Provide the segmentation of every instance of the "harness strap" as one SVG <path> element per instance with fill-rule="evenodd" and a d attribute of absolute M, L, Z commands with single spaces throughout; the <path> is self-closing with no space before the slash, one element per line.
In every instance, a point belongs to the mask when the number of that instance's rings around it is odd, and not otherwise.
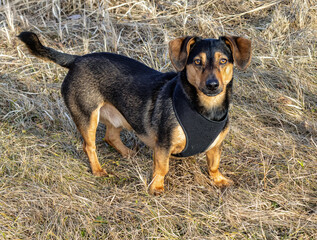
<path fill-rule="evenodd" d="M 228 112 L 223 119 L 224 120 L 216 121 L 209 120 L 200 114 L 192 107 L 179 83 L 177 83 L 173 93 L 173 107 L 179 123 L 184 131 L 186 138 L 186 145 L 183 151 L 177 154 L 173 154 L 173 156 L 178 157 L 187 157 L 195 155 L 204 152 L 214 141 L 220 133 L 224 128 L 227 122 L 228 118 Z"/>

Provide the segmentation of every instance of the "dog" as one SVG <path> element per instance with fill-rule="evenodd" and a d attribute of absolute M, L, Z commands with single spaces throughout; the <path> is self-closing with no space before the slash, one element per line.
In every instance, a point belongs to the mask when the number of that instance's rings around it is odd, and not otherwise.
<path fill-rule="evenodd" d="M 188 36 L 169 41 L 169 54 L 171 62 L 176 71 L 163 73 L 155 70 L 136 60 L 120 55 L 106 52 L 102 53 L 93 53 L 81 56 L 66 54 L 42 45 L 36 34 L 31 32 L 22 32 L 18 37 L 28 48 L 32 54 L 43 59 L 52 61 L 69 70 L 61 86 L 61 92 L 65 103 L 77 127 L 83 138 L 83 150 L 87 154 L 92 172 L 96 176 L 106 176 L 107 172 L 101 167 L 97 157 L 95 141 L 98 122 L 106 125 L 105 141 L 116 149 L 124 157 L 132 156 L 136 153 L 124 145 L 120 138 L 121 129 L 133 130 L 140 140 L 154 150 L 153 178 L 149 187 L 149 192 L 156 195 L 164 192 L 164 178 L 169 169 L 169 158 L 174 157 L 185 157 L 201 153 L 206 153 L 208 171 L 210 178 L 214 185 L 221 187 L 231 185 L 233 181 L 223 176 L 219 170 L 220 157 L 222 143 L 229 130 L 229 122 L 228 111 L 232 93 L 233 71 L 234 63 L 237 68 L 244 70 L 249 66 L 251 59 L 251 41 L 245 38 L 233 36 L 223 36 L 216 39 L 205 39 L 194 36 Z"/>

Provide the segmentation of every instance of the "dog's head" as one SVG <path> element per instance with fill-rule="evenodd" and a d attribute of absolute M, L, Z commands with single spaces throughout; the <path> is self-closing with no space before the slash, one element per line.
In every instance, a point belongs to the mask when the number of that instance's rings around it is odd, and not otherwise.
<path fill-rule="evenodd" d="M 227 84 L 231 81 L 233 73 L 233 64 L 235 64 L 238 68 L 243 70 L 247 68 L 250 63 L 251 57 L 251 41 L 241 37 L 229 36 L 225 36 L 218 39 L 202 39 L 198 37 L 186 37 L 173 40 L 169 42 L 169 53 L 171 61 L 177 71 L 186 71 L 188 81 L 200 92 L 210 97 L 220 94 L 225 88 Z"/>

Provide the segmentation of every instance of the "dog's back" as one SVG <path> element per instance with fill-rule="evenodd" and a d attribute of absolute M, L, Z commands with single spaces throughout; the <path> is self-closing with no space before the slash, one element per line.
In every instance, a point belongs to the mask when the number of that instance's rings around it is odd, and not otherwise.
<path fill-rule="evenodd" d="M 172 79 L 176 76 L 176 72 L 162 73 L 148 67 L 142 63 L 124 56 L 111 53 L 94 53 L 79 57 L 73 62 L 67 75 L 62 85 L 62 94 L 66 103 L 67 107 L 71 110 L 80 106 L 83 113 L 87 113 L 88 118 L 91 112 L 97 108 L 102 102 L 108 102 L 118 109 L 138 134 L 145 134 L 146 132 L 144 125 L 149 124 L 144 122 L 149 120 L 144 115 L 154 108 L 154 104 L 163 85 Z"/>
<path fill-rule="evenodd" d="M 63 53 L 42 45 L 36 34 L 29 32 L 23 32 L 17 37 L 24 42 L 32 54 L 40 58 L 54 62 L 64 67 L 70 69 L 62 84 L 61 91 L 66 105 L 70 111 L 75 122 L 88 122 L 92 112 L 105 102 L 112 104 L 126 119 L 137 134 L 147 134 L 145 125 L 150 125 L 153 117 L 154 105 L 161 89 L 164 84 L 172 79 L 177 75 L 175 72 L 163 73 L 157 71 L 136 60 L 121 55 L 110 53 L 94 53 L 80 56 Z"/>

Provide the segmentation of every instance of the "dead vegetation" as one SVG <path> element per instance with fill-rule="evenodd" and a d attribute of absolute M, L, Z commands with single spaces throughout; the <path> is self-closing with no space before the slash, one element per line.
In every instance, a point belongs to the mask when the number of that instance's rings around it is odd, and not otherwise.
<path fill-rule="evenodd" d="M 0 238 L 7 239 L 256 239 L 317 239 L 317 233 L 317 101 L 316 40 L 317 18 L 316 6 L 313 0 L 271 1 L 217 1 L 196 0 L 192 1 L 136 1 L 20 0 L 1 0 L 0 5 L 0 222 Z M 166 193 L 161 197 L 148 196 L 147 189 L 152 167 L 151 151 L 142 145 L 137 156 L 132 159 L 124 159 L 102 141 L 104 127 L 100 125 L 97 142 L 98 152 L 101 163 L 117 175 L 106 178 L 95 178 L 90 172 L 86 157 L 82 150 L 81 140 L 60 96 L 60 85 L 67 71 L 52 63 L 46 63 L 31 56 L 16 37 L 23 29 L 37 32 L 45 44 L 68 53 L 77 54 L 100 51 L 111 51 L 132 57 L 161 71 L 167 71 L 172 69 L 168 56 L 167 42 L 176 37 L 187 35 L 195 35 L 214 38 L 227 34 L 246 36 L 253 40 L 253 57 L 251 67 L 245 72 L 235 71 L 234 99 L 231 111 L 231 129 L 224 145 L 221 168 L 236 184 L 232 187 L 222 191 L 211 185 L 207 177 L 205 159 L 203 155 L 188 159 L 171 161 L 171 169 L 166 179 Z M 122 135 L 127 145 L 140 144 L 130 132 Z"/>

